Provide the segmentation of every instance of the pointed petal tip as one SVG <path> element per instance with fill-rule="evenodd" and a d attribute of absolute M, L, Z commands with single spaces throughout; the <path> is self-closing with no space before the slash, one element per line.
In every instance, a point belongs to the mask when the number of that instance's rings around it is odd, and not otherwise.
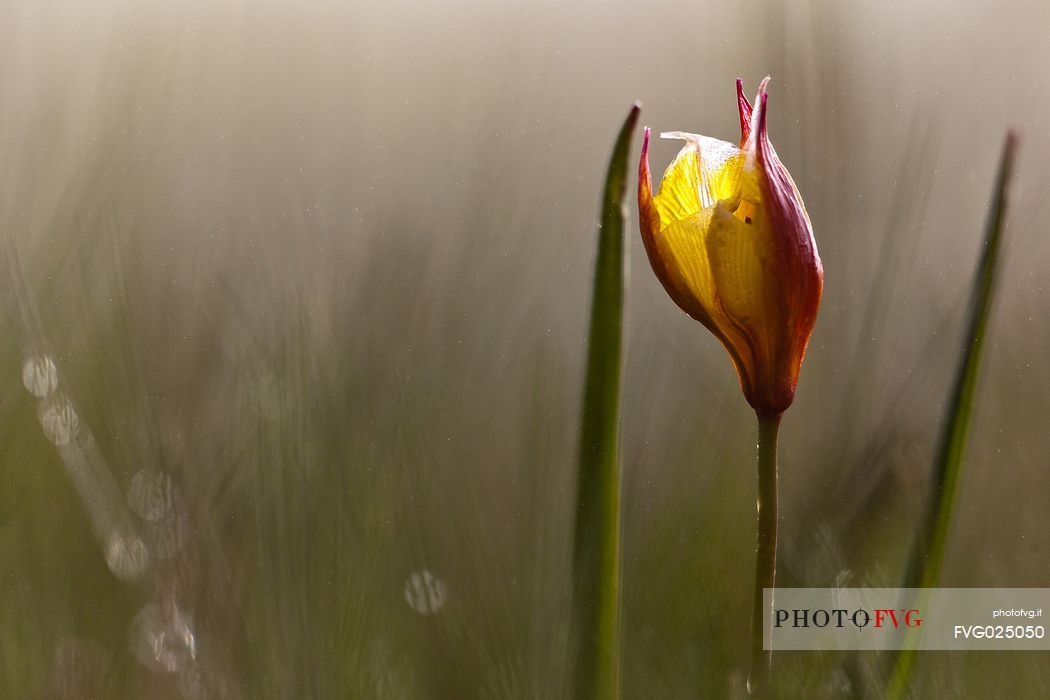
<path fill-rule="evenodd" d="M 767 126 L 767 111 L 768 93 L 763 90 L 759 96 L 755 110 L 755 118 L 753 127 L 759 140 L 764 140 L 768 141 Z"/>
<path fill-rule="evenodd" d="M 766 133 L 766 118 L 768 94 L 765 89 L 769 76 L 761 82 L 754 106 L 750 114 L 746 129 L 742 128 L 746 133 L 742 150 L 753 152 L 763 138 L 767 138 Z"/>
<path fill-rule="evenodd" d="M 649 170 L 648 153 L 650 134 L 650 127 L 645 126 L 643 132 L 643 139 L 639 163 L 639 180 L 640 194 L 643 189 L 647 192 L 651 190 L 651 178 Z"/>
<path fill-rule="evenodd" d="M 752 111 L 752 106 L 745 95 L 742 79 L 738 78 L 736 84 L 739 117 L 741 133 L 741 138 L 740 142 L 742 147 L 747 140 L 750 134 L 750 126 Z"/>

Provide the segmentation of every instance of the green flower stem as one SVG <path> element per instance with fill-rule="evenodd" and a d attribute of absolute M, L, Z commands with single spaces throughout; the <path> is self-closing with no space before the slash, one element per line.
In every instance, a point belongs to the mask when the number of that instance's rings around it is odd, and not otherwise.
<path fill-rule="evenodd" d="M 752 619 L 752 644 L 751 671 L 748 682 L 749 691 L 752 697 L 765 697 L 769 695 L 772 667 L 772 652 L 763 649 L 763 625 L 764 589 L 775 587 L 778 519 L 777 472 L 777 444 L 781 413 L 771 416 L 758 415 L 758 525 L 755 579 Z"/>

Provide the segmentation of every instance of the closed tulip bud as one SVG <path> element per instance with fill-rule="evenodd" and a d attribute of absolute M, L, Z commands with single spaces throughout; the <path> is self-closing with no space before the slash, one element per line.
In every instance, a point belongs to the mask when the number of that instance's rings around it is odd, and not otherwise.
<path fill-rule="evenodd" d="M 687 143 L 665 172 L 658 194 L 653 195 L 648 160 L 649 132 L 646 128 L 639 172 L 640 229 L 651 266 L 669 295 L 685 312 L 708 328 L 725 346 L 737 370 L 744 396 L 760 416 L 778 416 L 792 404 L 803 359 L 814 325 L 822 292 L 823 274 L 808 215 L 795 183 L 775 152 L 767 134 L 767 78 L 761 83 L 754 109 L 744 95 L 741 81 L 737 81 L 738 105 L 742 135 L 740 146 L 704 136 L 679 132 L 661 134 Z"/>

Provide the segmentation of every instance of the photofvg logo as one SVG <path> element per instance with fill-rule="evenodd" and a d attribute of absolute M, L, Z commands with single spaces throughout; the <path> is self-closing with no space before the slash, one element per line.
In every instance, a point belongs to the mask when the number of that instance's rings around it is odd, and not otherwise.
<path fill-rule="evenodd" d="M 893 609 L 881 608 L 872 610 L 862 609 L 849 610 L 840 608 L 834 609 L 786 609 L 773 607 L 774 629 L 789 626 L 795 628 L 824 628 L 831 626 L 841 629 L 850 626 L 860 630 L 871 628 L 880 629 L 891 626 L 894 630 L 902 627 L 917 628 L 923 624 L 919 609 Z"/>
<path fill-rule="evenodd" d="M 764 647 L 771 650 L 880 650 L 910 648 L 925 650 L 960 650 L 964 649 L 1027 650 L 1050 649 L 1050 642 L 1041 623 L 1042 609 L 1050 609 L 1050 589 L 828 589 L 766 589 L 764 612 Z"/>

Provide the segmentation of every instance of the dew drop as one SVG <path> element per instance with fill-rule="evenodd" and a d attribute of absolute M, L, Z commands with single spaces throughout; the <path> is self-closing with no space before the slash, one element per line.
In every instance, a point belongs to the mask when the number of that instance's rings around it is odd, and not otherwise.
<path fill-rule="evenodd" d="M 825 683 L 825 691 L 828 697 L 848 697 L 852 695 L 853 688 L 853 684 L 847 672 L 841 668 L 836 668 L 827 679 Z"/>
<path fill-rule="evenodd" d="M 40 420 L 44 434 L 52 443 L 58 446 L 68 445 L 76 436 L 79 430 L 79 418 L 70 400 L 63 394 L 54 394 L 43 404 L 40 416 Z"/>
<path fill-rule="evenodd" d="M 148 561 L 148 552 L 142 539 L 137 536 L 114 535 L 110 540 L 106 550 L 106 562 L 113 573 L 123 580 L 135 580 L 145 571 Z"/>
<path fill-rule="evenodd" d="M 425 615 L 434 614 L 442 608 L 446 600 L 446 587 L 443 581 L 425 569 L 419 572 L 414 572 L 405 583 L 404 596 L 408 605 L 419 614 Z"/>
<path fill-rule="evenodd" d="M 22 380 L 25 387 L 34 397 L 43 398 L 49 395 L 57 386 L 57 368 L 49 356 L 37 356 L 27 360 L 23 366 L 22 373 Z"/>
<path fill-rule="evenodd" d="M 143 666 L 152 671 L 172 673 L 191 666 L 197 655 L 196 642 L 190 619 L 173 604 L 162 606 L 152 602 L 142 608 L 131 622 L 130 645 L 132 653 Z"/>

